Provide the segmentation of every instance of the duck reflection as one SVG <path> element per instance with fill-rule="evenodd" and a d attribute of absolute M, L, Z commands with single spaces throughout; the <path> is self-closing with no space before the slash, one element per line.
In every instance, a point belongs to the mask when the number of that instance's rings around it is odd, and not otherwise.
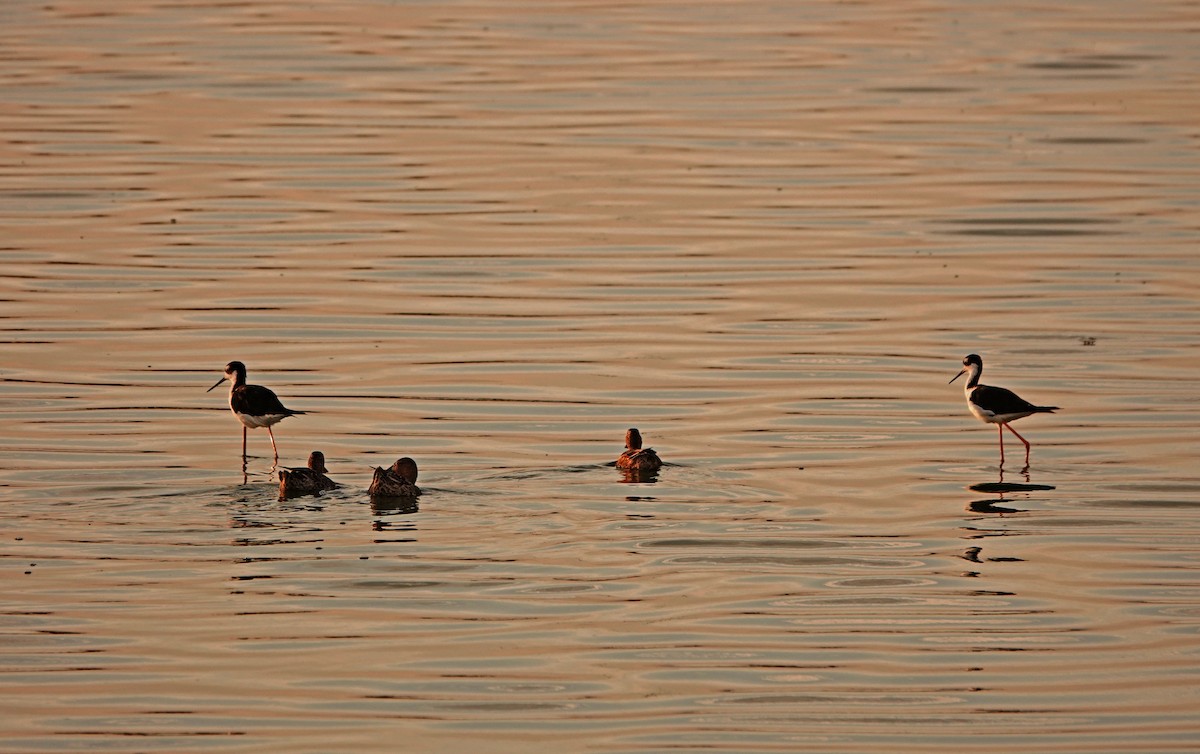
<path fill-rule="evenodd" d="M 371 496 L 371 509 L 373 514 L 379 516 L 392 516 L 413 514 L 419 512 L 419 505 L 417 499 L 412 497 L 401 497 Z M 387 524 L 377 521 L 372 525 L 375 530 L 380 531 L 390 528 Z"/>
<path fill-rule="evenodd" d="M 637 469 L 620 469 L 621 479 L 621 483 L 643 483 L 652 484 L 658 481 L 658 470 L 650 470 L 646 471 Z"/>

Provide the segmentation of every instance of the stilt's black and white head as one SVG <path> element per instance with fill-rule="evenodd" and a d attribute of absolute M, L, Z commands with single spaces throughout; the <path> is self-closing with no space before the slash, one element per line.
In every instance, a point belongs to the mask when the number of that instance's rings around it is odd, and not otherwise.
<path fill-rule="evenodd" d="M 241 361 L 231 361 L 226 366 L 224 372 L 224 376 L 220 379 L 211 387 L 205 392 L 209 392 L 227 380 L 231 381 L 234 386 L 245 384 L 246 376 L 246 367 Z"/>
<path fill-rule="evenodd" d="M 974 386 L 977 382 L 983 370 L 982 360 L 980 356 L 976 354 L 970 354 L 963 358 L 963 367 L 957 375 L 948 382 L 952 383 L 964 374 L 969 374 L 968 384 L 967 382 L 968 387 Z"/>

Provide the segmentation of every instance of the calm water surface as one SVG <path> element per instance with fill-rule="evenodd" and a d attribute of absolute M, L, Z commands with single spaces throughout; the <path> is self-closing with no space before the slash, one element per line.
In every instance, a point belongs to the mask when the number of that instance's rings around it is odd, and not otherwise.
<path fill-rule="evenodd" d="M 1200 17 L 1194 4 L 900 2 L 323 3 L 9 2 L 0 11 L 0 261 L 0 566 L 0 737 L 4 751 L 289 752 L 380 751 L 1195 751 L 1200 743 L 1200 494 L 1195 403 L 1200 397 L 1200 162 Z M 284 465 L 323 449 L 339 491 L 278 502 L 267 436 L 251 432 L 248 477 L 241 474 L 239 427 L 211 385 L 233 358 L 303 415 L 275 427 Z M 1063 409 L 1017 427 L 1035 446 L 1027 470 L 1011 437 L 1002 470 L 994 430 L 972 419 L 952 378 L 967 352 L 983 353 L 987 379 Z M 369 502 L 370 468 L 413 455 L 425 490 L 417 507 Z M 654 480 L 629 483 L 609 464 L 634 425 L 669 463 Z"/>

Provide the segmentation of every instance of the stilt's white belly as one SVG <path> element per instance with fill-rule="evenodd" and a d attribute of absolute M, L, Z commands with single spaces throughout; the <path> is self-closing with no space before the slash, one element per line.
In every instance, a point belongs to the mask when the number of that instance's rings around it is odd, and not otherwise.
<path fill-rule="evenodd" d="M 287 414 L 271 414 L 256 416 L 235 412 L 235 416 L 239 419 L 244 426 L 248 428 L 260 428 L 269 427 L 287 417 Z"/>
<path fill-rule="evenodd" d="M 981 421 L 988 423 L 1004 424 L 1030 415 L 1035 412 L 1028 411 L 1014 412 L 1002 414 L 998 414 L 987 410 L 968 400 L 968 405 L 970 412 Z"/>
<path fill-rule="evenodd" d="M 972 414 L 981 421 L 989 423 L 1000 423 L 992 412 L 985 410 L 974 403 L 968 400 L 967 405 Z"/>

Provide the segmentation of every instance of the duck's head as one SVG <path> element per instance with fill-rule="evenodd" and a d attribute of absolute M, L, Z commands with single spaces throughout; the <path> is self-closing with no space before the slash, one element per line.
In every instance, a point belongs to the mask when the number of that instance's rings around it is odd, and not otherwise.
<path fill-rule="evenodd" d="M 391 470 L 405 480 L 412 484 L 416 483 L 418 475 L 418 468 L 415 460 L 409 457 L 402 457 L 392 465 Z"/>
<path fill-rule="evenodd" d="M 625 445 L 627 449 L 636 450 L 641 449 L 643 442 L 639 430 L 635 428 L 629 428 L 626 433 L 625 438 Z"/>

